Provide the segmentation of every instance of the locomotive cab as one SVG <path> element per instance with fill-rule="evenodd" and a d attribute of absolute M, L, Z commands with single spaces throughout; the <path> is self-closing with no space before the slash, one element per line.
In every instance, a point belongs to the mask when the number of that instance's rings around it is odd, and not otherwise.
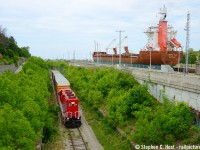
<path fill-rule="evenodd" d="M 60 89 L 60 91 L 58 93 L 59 100 L 61 105 L 62 105 L 61 109 L 63 117 L 63 120 L 66 127 L 77 127 L 81 126 L 81 111 L 80 113 L 78 106 L 79 108 L 78 98 L 76 97 L 74 92 L 69 88 L 67 89 Z"/>
<path fill-rule="evenodd" d="M 70 127 L 77 127 L 81 126 L 81 114 L 78 108 L 79 107 L 78 105 L 78 101 L 77 97 L 74 96 L 74 97 L 70 99 L 70 97 L 66 102 L 66 117 L 65 126 Z"/>

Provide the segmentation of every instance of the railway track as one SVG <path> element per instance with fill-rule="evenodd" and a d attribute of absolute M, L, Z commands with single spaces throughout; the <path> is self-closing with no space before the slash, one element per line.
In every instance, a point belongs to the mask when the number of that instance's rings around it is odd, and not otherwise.
<path fill-rule="evenodd" d="M 75 128 L 71 129 L 73 128 L 69 128 L 67 129 L 69 137 L 68 141 L 70 148 L 70 150 L 88 150 L 87 144 L 86 143 L 83 138 L 83 137 L 79 128 Z"/>

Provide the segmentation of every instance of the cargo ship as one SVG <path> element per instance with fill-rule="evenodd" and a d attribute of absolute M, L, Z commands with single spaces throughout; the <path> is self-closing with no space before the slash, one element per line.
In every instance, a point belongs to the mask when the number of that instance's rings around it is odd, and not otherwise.
<path fill-rule="evenodd" d="M 130 53 L 128 47 L 128 45 L 124 46 L 125 53 L 119 54 L 117 52 L 117 46 L 113 47 L 113 54 L 109 54 L 105 51 L 106 52 L 100 51 L 94 51 L 93 54 L 93 58 L 94 62 L 109 63 L 115 64 L 120 62 L 119 61 L 121 56 L 121 63 L 124 64 L 141 64 L 150 65 L 148 64 L 155 65 L 171 65 L 173 66 L 179 63 L 183 57 L 183 48 L 179 42 L 175 38 L 177 31 L 173 30 L 173 27 L 170 25 L 168 25 L 166 20 L 167 12 L 165 5 L 160 11 L 159 13 L 161 17 L 157 26 L 150 26 L 144 33 L 147 35 L 148 39 L 147 43 L 144 48 L 139 51 L 139 54 Z"/>

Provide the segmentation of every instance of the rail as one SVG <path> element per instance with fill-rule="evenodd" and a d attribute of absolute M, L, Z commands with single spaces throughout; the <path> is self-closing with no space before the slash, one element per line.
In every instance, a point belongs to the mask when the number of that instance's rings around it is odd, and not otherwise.
<path fill-rule="evenodd" d="M 83 137 L 79 128 L 74 128 L 72 129 L 68 128 L 68 133 L 69 137 L 68 141 L 70 144 L 70 149 L 75 150 L 79 149 L 84 150 L 88 150 L 87 144 L 86 143 Z"/>

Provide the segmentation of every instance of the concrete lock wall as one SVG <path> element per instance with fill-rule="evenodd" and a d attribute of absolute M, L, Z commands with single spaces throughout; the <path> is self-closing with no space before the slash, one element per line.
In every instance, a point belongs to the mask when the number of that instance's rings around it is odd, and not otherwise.
<path fill-rule="evenodd" d="M 196 110 L 200 111 L 200 76 L 187 74 L 177 73 L 165 73 L 157 71 L 149 71 L 146 69 L 134 69 L 130 71 L 135 77 L 138 81 L 138 82 L 142 84 L 146 83 L 148 84 L 149 92 L 156 98 L 161 102 L 163 101 L 163 96 L 167 97 L 168 99 L 178 101 L 182 101 L 187 103 Z"/>

